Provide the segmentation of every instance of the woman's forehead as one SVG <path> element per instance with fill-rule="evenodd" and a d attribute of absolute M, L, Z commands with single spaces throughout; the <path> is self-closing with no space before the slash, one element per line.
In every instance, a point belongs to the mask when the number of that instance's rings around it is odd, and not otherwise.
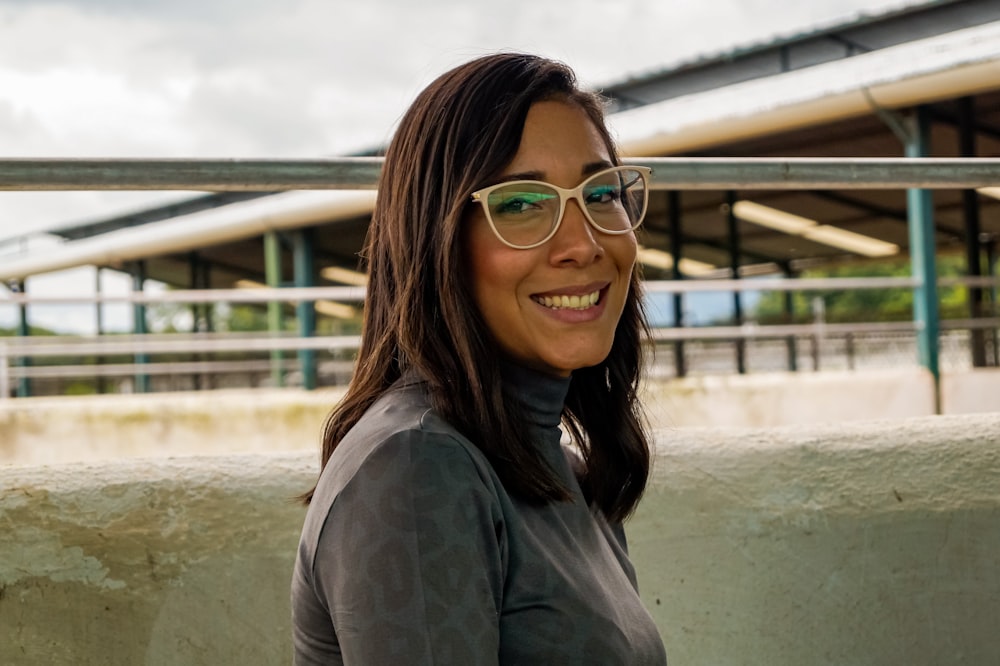
<path fill-rule="evenodd" d="M 515 176 L 519 179 L 578 178 L 611 165 L 612 161 L 603 135 L 590 117 L 579 105 L 559 100 L 550 100 L 535 103 L 530 107 L 524 124 L 518 149 L 513 158 L 501 174 L 502 180 L 508 180 Z"/>

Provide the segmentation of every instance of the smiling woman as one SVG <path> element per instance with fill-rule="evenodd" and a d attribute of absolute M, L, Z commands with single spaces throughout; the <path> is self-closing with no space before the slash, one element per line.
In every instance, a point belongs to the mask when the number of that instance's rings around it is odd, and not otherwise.
<path fill-rule="evenodd" d="M 507 357 L 525 366 L 551 374 L 568 376 L 573 370 L 597 365 L 607 357 L 630 287 L 637 251 L 633 228 L 640 218 L 631 219 L 621 198 L 623 174 L 634 173 L 632 180 L 641 179 L 642 171 L 610 169 L 611 153 L 596 126 L 577 104 L 560 100 L 537 102 L 528 109 L 517 153 L 500 178 L 511 178 L 510 174 L 531 174 L 570 186 L 583 177 L 582 190 L 568 205 L 545 206 L 534 196 L 529 209 L 524 198 L 508 193 L 505 203 L 494 205 L 495 192 L 486 196 L 483 210 L 474 210 L 465 231 L 470 274 L 476 304 L 495 340 Z M 557 186 L 516 181 L 499 192 L 512 188 L 558 192 Z M 529 241 L 526 245 L 512 247 L 511 239 Z M 532 227 L 539 227 L 536 238 L 528 235 Z M 511 212 L 510 200 L 521 203 Z M 548 201 L 563 201 L 559 195 Z"/>
<path fill-rule="evenodd" d="M 480 58 L 444 74 L 421 93 L 403 118 L 387 152 L 365 253 L 370 278 L 362 344 L 352 385 L 325 424 L 322 474 L 309 500 L 292 586 L 295 655 L 297 664 L 664 664 L 664 647 L 639 597 L 620 522 L 632 512 L 643 492 L 649 471 L 649 442 L 637 400 L 643 321 L 634 232 L 645 210 L 648 169 L 622 166 L 604 123 L 600 98 L 577 88 L 572 71 L 560 63 L 529 55 L 501 54 Z M 563 448 L 560 423 L 567 429 L 573 446 Z"/>

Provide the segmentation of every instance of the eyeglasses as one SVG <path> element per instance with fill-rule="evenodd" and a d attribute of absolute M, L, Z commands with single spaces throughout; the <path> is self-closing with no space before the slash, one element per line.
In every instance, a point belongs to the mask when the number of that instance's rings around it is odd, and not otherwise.
<path fill-rule="evenodd" d="M 568 200 L 575 199 L 588 222 L 599 232 L 614 235 L 627 234 L 639 226 L 647 210 L 650 168 L 641 166 L 617 166 L 594 173 L 573 189 L 566 189 L 541 181 L 524 180 L 499 183 L 473 192 L 470 198 L 482 204 L 486 218 L 498 239 L 510 247 L 517 249 L 529 249 L 542 245 L 555 235 L 562 221 Z"/>

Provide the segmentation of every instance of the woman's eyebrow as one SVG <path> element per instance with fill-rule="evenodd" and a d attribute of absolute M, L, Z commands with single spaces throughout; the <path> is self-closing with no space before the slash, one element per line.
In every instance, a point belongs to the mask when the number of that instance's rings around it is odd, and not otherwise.
<path fill-rule="evenodd" d="M 504 175 L 495 182 L 497 184 L 514 181 L 527 180 L 535 180 L 540 181 L 544 180 L 544 174 L 539 171 L 529 171 L 525 172 L 522 172 Z"/>
<path fill-rule="evenodd" d="M 582 170 L 582 175 L 587 176 L 597 172 L 614 166 L 610 161 L 606 160 L 595 161 L 584 166 Z"/>
<path fill-rule="evenodd" d="M 495 182 L 498 184 L 508 182 L 524 180 L 545 181 L 545 176 L 543 172 L 537 171 L 528 171 L 504 175 Z M 581 175 L 585 177 L 602 170 L 612 167 L 613 165 L 609 160 L 600 160 L 584 165 L 581 170 Z"/>

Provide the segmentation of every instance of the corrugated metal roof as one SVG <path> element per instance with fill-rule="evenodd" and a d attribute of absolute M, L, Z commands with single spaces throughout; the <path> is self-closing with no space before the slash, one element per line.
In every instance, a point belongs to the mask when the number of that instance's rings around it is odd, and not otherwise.
<path fill-rule="evenodd" d="M 892 109 L 1000 87 L 1000 21 L 887 48 L 846 59 L 656 102 L 614 114 L 609 118 L 624 152 L 629 155 L 658 155 L 697 151 L 727 141 L 864 114 L 880 108 Z"/>
<path fill-rule="evenodd" d="M 833 22 L 804 31 L 711 54 L 706 54 L 645 74 L 632 76 L 601 88 L 603 93 L 611 99 L 613 112 L 736 83 L 839 60 L 947 33 L 1000 19 L 1000 3 L 995 0 L 932 0 L 908 3 L 879 13 L 858 12 L 844 21 Z"/>

